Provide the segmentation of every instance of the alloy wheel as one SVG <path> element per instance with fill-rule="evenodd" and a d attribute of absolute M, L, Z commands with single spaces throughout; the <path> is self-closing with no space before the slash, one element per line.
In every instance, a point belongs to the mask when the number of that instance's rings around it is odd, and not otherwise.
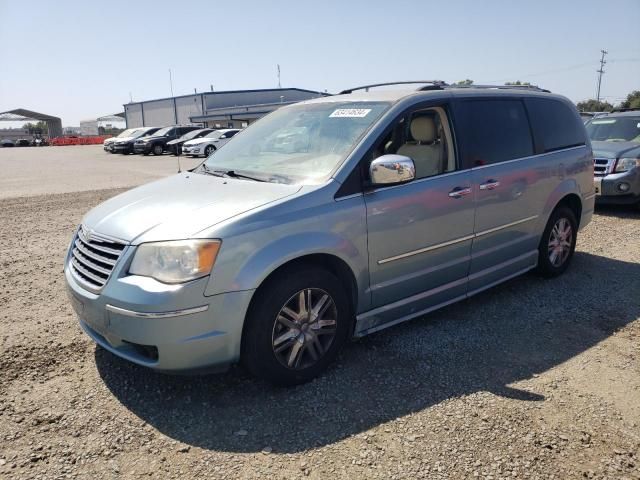
<path fill-rule="evenodd" d="M 555 267 L 559 267 L 564 264 L 571 252 L 573 237 L 573 230 L 568 219 L 561 217 L 557 221 L 551 231 L 548 244 L 548 253 L 550 263 Z"/>
<path fill-rule="evenodd" d="M 272 346 L 274 354 L 280 363 L 289 369 L 300 370 L 313 366 L 327 353 L 336 336 L 337 318 L 337 309 L 334 301 L 325 290 L 314 288 L 308 288 L 295 293 L 281 308 L 275 320 L 272 336 Z"/>

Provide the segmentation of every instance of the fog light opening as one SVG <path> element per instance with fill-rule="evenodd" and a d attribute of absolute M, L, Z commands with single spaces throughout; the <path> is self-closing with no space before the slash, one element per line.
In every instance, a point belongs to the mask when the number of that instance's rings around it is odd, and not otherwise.
<path fill-rule="evenodd" d="M 629 191 L 630 187 L 630 186 L 628 183 L 624 182 L 617 185 L 617 189 L 622 192 L 625 192 Z"/>

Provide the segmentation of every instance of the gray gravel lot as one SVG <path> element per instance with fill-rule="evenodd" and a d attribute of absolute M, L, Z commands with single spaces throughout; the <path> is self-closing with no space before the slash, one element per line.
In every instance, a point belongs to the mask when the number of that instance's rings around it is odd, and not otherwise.
<path fill-rule="evenodd" d="M 640 212 L 627 208 L 599 209 L 591 225 L 582 231 L 572 267 L 563 277 L 546 281 L 530 273 L 461 303 L 349 344 L 331 371 L 310 384 L 288 389 L 275 388 L 252 378 L 238 368 L 223 375 L 200 377 L 165 376 L 128 363 L 97 347 L 81 333 L 63 290 L 62 259 L 73 230 L 86 210 L 123 190 L 119 188 L 171 173 L 170 157 L 122 157 L 128 173 L 102 179 L 100 171 L 111 171 L 113 156 L 88 146 L 84 158 L 72 147 L 35 150 L 48 167 L 40 175 L 41 185 L 31 179 L 25 187 L 16 162 L 23 162 L 36 174 L 37 159 L 0 156 L 1 167 L 15 176 L 0 178 L 0 380 L 0 478 L 319 478 L 557 478 L 640 479 Z M 74 184 L 57 185 L 64 172 L 74 171 Z M 19 194 L 6 194 L 7 185 Z"/>

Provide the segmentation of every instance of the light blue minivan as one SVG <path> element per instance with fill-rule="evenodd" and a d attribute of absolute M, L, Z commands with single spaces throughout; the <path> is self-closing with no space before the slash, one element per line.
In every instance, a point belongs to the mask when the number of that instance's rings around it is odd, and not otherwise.
<path fill-rule="evenodd" d="M 133 189 L 109 200 L 90 211 L 74 234 L 64 266 L 69 295 L 83 330 L 100 346 L 136 364 L 171 372 L 207 371 L 242 361 L 253 374 L 279 384 L 295 384 L 314 378 L 330 364 L 348 339 L 363 336 L 463 299 L 534 268 L 547 277 L 564 273 L 573 255 L 578 231 L 590 222 L 594 206 L 593 153 L 578 112 L 568 99 L 536 88 L 448 86 L 442 82 L 400 82 L 398 91 L 372 85 L 280 108 L 244 130 L 195 169 Z M 417 90 L 407 88 L 408 83 L 421 85 Z"/>

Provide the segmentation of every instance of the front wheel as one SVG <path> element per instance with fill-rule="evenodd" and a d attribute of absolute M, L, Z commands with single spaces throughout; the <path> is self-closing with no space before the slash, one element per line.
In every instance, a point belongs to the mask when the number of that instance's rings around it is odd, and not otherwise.
<path fill-rule="evenodd" d="M 162 155 L 163 151 L 163 147 L 161 144 L 157 144 L 153 146 L 152 151 L 154 155 Z"/>
<path fill-rule="evenodd" d="M 318 268 L 309 267 L 290 271 L 276 277 L 259 290 L 247 316 L 242 343 L 242 361 L 254 375 L 278 385 L 293 385 L 306 382 L 319 375 L 335 359 L 348 336 L 352 319 L 347 296 L 339 279 L 329 272 Z"/>
<path fill-rule="evenodd" d="M 211 145 L 208 145 L 205 149 L 204 153 L 206 157 L 210 156 L 213 152 L 214 150 L 215 152 L 215 147 Z"/>
<path fill-rule="evenodd" d="M 539 246 L 539 254 L 537 271 L 547 277 L 554 277 L 563 273 L 568 267 L 575 251 L 577 236 L 577 222 L 574 214 L 572 210 L 565 206 L 560 206 L 554 210 L 546 226 L 541 240 Z"/>

